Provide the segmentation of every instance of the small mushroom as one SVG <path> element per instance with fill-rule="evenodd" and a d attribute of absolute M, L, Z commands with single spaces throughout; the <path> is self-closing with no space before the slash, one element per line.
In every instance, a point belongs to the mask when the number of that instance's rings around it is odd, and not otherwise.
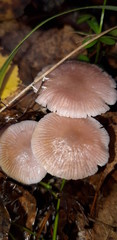
<path fill-rule="evenodd" d="M 41 105 L 48 108 L 50 111 L 55 112 L 59 115 L 68 117 L 77 118 L 85 118 L 88 116 L 95 116 L 105 112 L 109 110 L 108 104 L 112 105 L 116 102 L 117 98 L 117 93 L 115 89 L 116 85 L 114 80 L 106 73 L 100 68 L 95 65 L 93 65 L 76 61 L 68 61 L 61 65 L 49 74 L 47 76 L 46 80 L 42 85 L 39 96 L 37 97 L 36 102 Z"/>
<path fill-rule="evenodd" d="M 22 121 L 22 122 L 14 124 L 10 126 L 5 130 L 0 139 L 0 165 L 3 171 L 10 177 L 22 183 L 27 184 L 31 184 L 39 182 L 46 175 L 46 171 L 41 165 L 35 158 L 32 152 L 31 147 L 31 140 L 32 134 L 37 123 L 34 121 Z"/>
<path fill-rule="evenodd" d="M 40 120 L 35 129 L 33 133 L 31 142 L 32 150 L 35 156 L 46 170 L 46 171 L 52 175 L 66 179 L 81 179 L 86 177 L 92 175 L 97 172 L 98 168 L 97 165 L 102 166 L 106 164 L 108 160 L 109 155 L 108 151 L 109 137 L 106 131 L 98 121 L 92 118 L 81 119 L 79 118 L 74 119 L 72 118 L 61 117 L 54 113 L 50 113 Z"/>

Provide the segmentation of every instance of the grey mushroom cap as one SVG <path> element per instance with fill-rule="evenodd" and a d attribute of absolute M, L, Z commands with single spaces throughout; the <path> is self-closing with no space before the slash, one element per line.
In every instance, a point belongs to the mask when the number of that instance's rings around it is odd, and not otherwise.
<path fill-rule="evenodd" d="M 109 106 L 107 105 L 112 105 L 116 102 L 117 98 L 117 93 L 115 89 L 116 85 L 114 79 L 106 73 L 100 68 L 95 65 L 90 64 L 76 61 L 69 61 L 64 63 L 57 68 L 45 77 L 47 78 L 42 85 L 39 95 L 36 100 L 37 103 L 43 106 L 48 108 L 50 111 L 55 112 L 59 115 L 74 118 L 85 118 L 88 116 L 95 116 L 105 112 L 109 110 Z"/>
<path fill-rule="evenodd" d="M 32 134 L 37 123 L 34 121 L 22 121 L 22 122 L 14 124 L 10 126 L 5 130 L 0 139 L 0 165 L 3 171 L 10 177 L 22 183 L 27 184 L 33 184 L 38 182 L 42 180 L 45 176 L 47 172 L 46 171 L 36 159 L 33 154 L 31 148 L 31 140 Z"/>
<path fill-rule="evenodd" d="M 102 126 L 99 122 L 92 118 L 81 119 L 79 118 L 75 119 L 71 118 L 61 117 L 54 113 L 50 113 L 40 120 L 35 129 L 32 136 L 31 144 L 33 153 L 37 159 L 37 162 L 39 158 L 39 160 L 48 173 L 55 176 L 66 179 L 81 179 L 87 177 L 96 173 L 98 169 L 98 166 L 104 166 L 108 161 L 109 155 L 108 151 L 109 137 L 107 132 Z"/>

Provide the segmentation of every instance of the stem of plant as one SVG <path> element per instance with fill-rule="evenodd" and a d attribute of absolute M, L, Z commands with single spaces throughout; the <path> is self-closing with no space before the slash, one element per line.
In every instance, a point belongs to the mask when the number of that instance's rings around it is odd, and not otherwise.
<path fill-rule="evenodd" d="M 102 31 L 103 24 L 105 11 L 105 8 L 107 0 L 104 0 L 103 6 L 100 19 L 99 32 L 98 31 L 99 35 Z M 95 62 L 96 64 L 98 62 L 101 45 L 99 40 L 97 44 L 97 49 L 96 53 Z"/>
<path fill-rule="evenodd" d="M 95 64 L 97 64 L 99 57 L 101 45 L 99 41 L 98 41 L 96 49 L 96 55 L 95 60 Z"/>
<path fill-rule="evenodd" d="M 59 215 L 60 203 L 60 199 L 57 200 L 56 214 L 54 225 L 53 233 L 53 237 L 52 240 L 56 240 L 57 238 L 57 233 L 58 225 Z M 66 181 L 64 180 L 66 179 L 63 179 L 61 184 L 60 191 L 61 193 L 62 191 Z"/>
<path fill-rule="evenodd" d="M 13 235 L 9 232 L 9 235 L 12 240 L 16 240 Z"/>
<path fill-rule="evenodd" d="M 58 198 L 58 194 L 52 190 L 52 186 L 49 184 L 42 181 L 39 183 L 39 184 L 49 191 L 55 198 Z"/>
<path fill-rule="evenodd" d="M 31 231 L 31 230 L 23 226 L 12 221 L 11 224 L 12 222 L 12 226 L 13 225 L 20 229 L 22 232 L 25 231 L 31 235 L 36 236 L 36 233 Z M 11 233 L 10 234 L 11 236 Z M 15 239 L 15 238 L 14 237 L 14 239 Z"/>
<path fill-rule="evenodd" d="M 39 184 L 48 190 L 52 189 L 52 186 L 49 184 L 42 181 L 40 182 L 39 183 Z"/>

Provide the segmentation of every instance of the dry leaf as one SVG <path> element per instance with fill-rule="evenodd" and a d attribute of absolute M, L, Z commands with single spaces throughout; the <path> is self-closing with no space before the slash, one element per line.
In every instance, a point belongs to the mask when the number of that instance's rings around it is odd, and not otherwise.
<path fill-rule="evenodd" d="M 9 66 L 6 76 L 3 82 L 3 83 L 0 93 L 0 97 L 2 101 L 12 95 L 13 95 L 13 94 L 17 89 L 19 85 L 21 82 L 21 81 L 18 76 L 18 69 L 17 65 L 13 65 Z M 2 66 L 6 60 L 8 56 L 2 56 L 0 53 L 0 67 L 2 67 Z"/>

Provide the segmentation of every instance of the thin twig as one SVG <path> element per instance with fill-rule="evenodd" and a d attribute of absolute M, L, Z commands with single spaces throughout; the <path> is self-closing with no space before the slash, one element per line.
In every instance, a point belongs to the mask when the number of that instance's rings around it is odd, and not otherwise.
<path fill-rule="evenodd" d="M 40 236 L 44 228 L 45 227 L 48 220 L 52 212 L 50 209 L 47 214 L 43 219 L 41 223 L 41 224 L 38 234 L 37 232 L 36 240 L 40 239 Z"/>
<path fill-rule="evenodd" d="M 76 53 L 81 50 L 89 44 L 95 40 L 99 39 L 100 37 L 117 28 L 117 26 L 113 27 L 97 35 L 91 39 L 89 40 L 85 43 L 78 47 L 74 50 L 71 52 L 66 56 L 62 59 L 56 64 L 53 66 L 43 74 L 37 78 L 29 85 L 24 89 L 16 96 L 10 101 L 9 102 L 8 104 L 0 109 L 0 112 L 3 112 L 6 108 L 10 107 L 13 103 L 23 96 L 26 92 L 32 88 L 33 90 L 34 85 L 41 80 L 47 75 L 61 64 L 66 60 Z"/>

